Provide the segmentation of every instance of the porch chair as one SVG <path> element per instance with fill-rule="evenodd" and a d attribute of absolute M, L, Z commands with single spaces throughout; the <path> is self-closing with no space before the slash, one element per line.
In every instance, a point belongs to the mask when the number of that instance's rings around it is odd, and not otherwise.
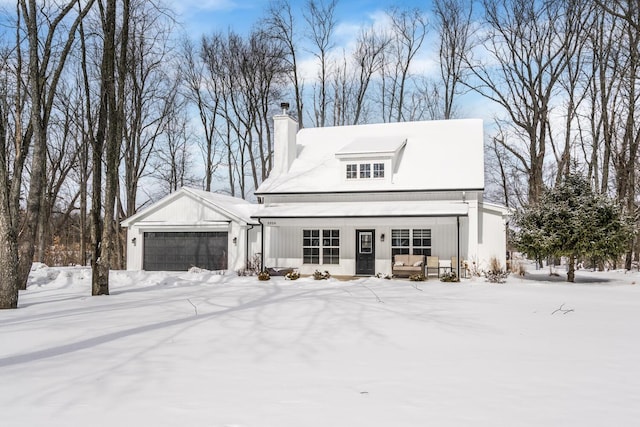
<path fill-rule="evenodd" d="M 435 256 L 427 256 L 427 258 L 425 270 L 425 275 L 428 277 L 432 271 L 434 271 L 438 278 L 439 276 L 439 257 Z"/>

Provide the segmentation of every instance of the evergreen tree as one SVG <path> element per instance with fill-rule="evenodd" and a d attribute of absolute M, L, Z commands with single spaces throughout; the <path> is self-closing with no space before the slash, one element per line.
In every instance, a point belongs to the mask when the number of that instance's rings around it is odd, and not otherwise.
<path fill-rule="evenodd" d="M 515 220 L 518 230 L 515 235 L 515 246 L 528 256 L 537 259 L 548 256 L 568 256 L 568 266 L 567 281 L 573 282 L 575 275 L 575 260 L 581 257 L 589 257 L 598 259 L 615 258 L 624 253 L 633 233 L 631 222 L 623 213 L 621 207 L 611 199 L 593 192 L 589 183 L 585 178 L 577 174 L 569 174 L 560 185 L 552 189 L 546 189 L 537 203 L 527 206 L 515 215 Z"/>

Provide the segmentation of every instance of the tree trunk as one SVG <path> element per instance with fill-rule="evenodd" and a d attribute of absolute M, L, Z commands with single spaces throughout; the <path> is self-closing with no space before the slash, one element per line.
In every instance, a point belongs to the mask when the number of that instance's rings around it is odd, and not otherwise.
<path fill-rule="evenodd" d="M 568 282 L 574 282 L 575 280 L 575 255 L 571 254 L 568 258 L 567 283 Z"/>
<path fill-rule="evenodd" d="M 18 259 L 17 248 L 17 237 L 12 222 L 10 204 L 11 204 L 10 185 L 8 185 L 8 181 L 9 172 L 7 168 L 6 150 L 6 133 L 4 116 L 0 106 L 0 241 L 4 243 L 0 247 L 0 309 L 6 309 L 17 308 L 19 289 L 17 277 L 17 263 Z"/>

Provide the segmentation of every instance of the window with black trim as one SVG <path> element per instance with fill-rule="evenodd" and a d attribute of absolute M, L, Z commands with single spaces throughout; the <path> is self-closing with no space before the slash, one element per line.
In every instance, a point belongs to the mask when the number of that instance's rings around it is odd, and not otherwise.
<path fill-rule="evenodd" d="M 392 257 L 398 254 L 410 254 L 410 229 L 393 229 L 391 235 Z"/>
<path fill-rule="evenodd" d="M 323 264 L 339 264 L 340 247 L 340 232 L 336 229 L 331 230 L 322 230 L 323 236 L 322 244 L 323 246 L 323 258 L 322 260 Z"/>
<path fill-rule="evenodd" d="M 413 229 L 412 253 L 415 255 L 422 255 L 431 256 L 431 229 Z"/>
<path fill-rule="evenodd" d="M 391 243 L 392 251 L 392 256 L 399 254 L 409 254 L 431 256 L 431 229 L 392 229 L 391 233 L 392 235 Z"/>
<path fill-rule="evenodd" d="M 320 240 L 319 238 L 320 234 L 320 230 L 303 230 L 303 264 L 319 264 L 320 246 Z"/>
<path fill-rule="evenodd" d="M 303 264 L 339 264 L 340 256 L 340 231 L 336 229 L 316 230 L 303 230 Z"/>

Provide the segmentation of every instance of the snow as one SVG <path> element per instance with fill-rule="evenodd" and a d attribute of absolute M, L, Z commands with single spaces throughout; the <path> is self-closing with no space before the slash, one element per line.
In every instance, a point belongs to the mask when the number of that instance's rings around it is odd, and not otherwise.
<path fill-rule="evenodd" d="M 0 404 L 4 426 L 132 425 L 179 426 L 482 426 L 578 426 L 635 425 L 640 417 L 640 340 L 640 290 L 638 273 L 578 271 L 576 285 L 531 269 L 525 277 L 511 276 L 506 284 L 491 284 L 478 277 L 458 284 L 365 278 L 351 281 L 273 278 L 269 281 L 197 270 L 181 273 L 111 272 L 111 296 L 90 297 L 91 271 L 85 268 L 53 268 L 34 265 L 27 291 L 21 292 L 18 310 L 0 311 Z"/>
<path fill-rule="evenodd" d="M 257 196 L 282 193 L 329 193 L 337 191 L 426 191 L 449 190 L 476 190 L 484 188 L 483 123 L 478 119 L 458 119 L 374 124 L 313 128 L 303 128 L 296 134 L 297 152 L 288 172 L 272 174 L 261 184 L 256 192 Z M 361 182 L 344 182 L 344 165 L 335 154 L 347 155 L 342 150 L 351 151 L 354 146 L 361 151 L 365 140 L 370 142 L 373 151 L 370 156 L 363 153 L 361 158 L 376 158 L 382 140 L 386 146 L 402 146 L 405 140 L 404 148 L 398 153 L 398 167 L 391 180 L 371 180 L 364 189 Z"/>

